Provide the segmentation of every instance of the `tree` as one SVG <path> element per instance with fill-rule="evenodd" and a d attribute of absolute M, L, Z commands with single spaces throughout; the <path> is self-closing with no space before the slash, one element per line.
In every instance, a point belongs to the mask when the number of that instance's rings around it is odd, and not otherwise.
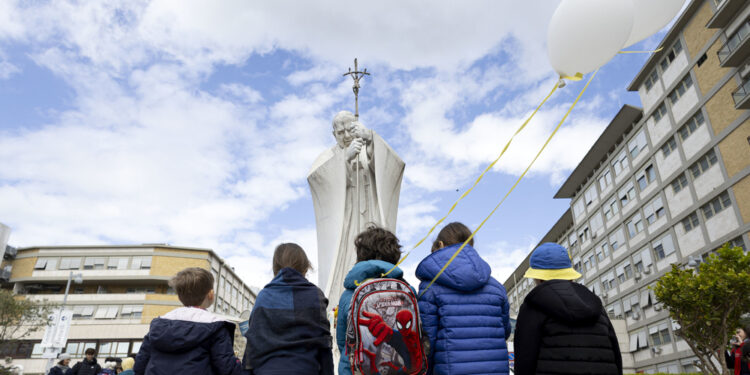
<path fill-rule="evenodd" d="M 739 326 L 741 316 L 750 311 L 750 255 L 745 254 L 740 247 L 731 248 L 727 244 L 708 257 L 706 261 L 700 264 L 696 272 L 692 269 L 673 264 L 672 270 L 659 279 L 653 288 L 657 300 L 669 310 L 670 317 L 681 326 L 676 334 L 685 340 L 700 361 L 698 365 L 704 373 L 719 375 L 731 373 L 727 369 L 724 354 L 727 348 L 727 343 L 735 328 Z M 717 368 L 716 362 L 720 364 L 721 368 Z"/>
<path fill-rule="evenodd" d="M 46 326 L 49 314 L 51 313 L 54 306 L 45 302 L 39 302 L 27 299 L 17 298 L 11 291 L 4 289 L 0 289 L 0 348 L 4 348 L 34 332 L 38 331 Z"/>

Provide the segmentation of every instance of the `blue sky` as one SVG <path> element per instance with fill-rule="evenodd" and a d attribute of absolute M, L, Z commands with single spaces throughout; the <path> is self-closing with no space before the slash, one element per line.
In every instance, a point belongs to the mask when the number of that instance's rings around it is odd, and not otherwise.
<path fill-rule="evenodd" d="M 157 243 L 212 248 L 231 263 L 246 282 L 259 287 L 271 279 L 270 259 L 274 246 L 281 241 L 299 241 L 313 260 L 316 256 L 313 209 L 305 177 L 317 154 L 334 144 L 330 122 L 336 112 L 354 107 L 350 78 L 342 77 L 355 58 L 373 74 L 363 80 L 360 98 L 361 122 L 378 132 L 406 162 L 397 229 L 405 249 L 410 249 L 498 153 L 515 129 L 553 86 L 556 75 L 546 60 L 546 26 L 558 1 L 480 1 L 470 4 L 442 0 L 429 3 L 325 1 L 299 2 L 277 0 L 273 2 L 220 1 L 1 2 L 0 12 L 0 220 L 12 228 L 12 246 Z M 640 105 L 638 95 L 624 89 L 646 60 L 647 55 L 619 55 L 605 66 L 533 170 L 477 236 L 476 247 L 493 266 L 493 276 L 503 281 L 570 204 L 551 197 L 623 104 Z M 516 140 L 498 165 L 448 219 L 475 227 L 516 180 L 584 83 L 573 83 L 558 92 Z M 423 245 L 403 264 L 409 276 L 430 248 Z M 632 48 L 649 49 L 657 44 L 664 31 Z"/>

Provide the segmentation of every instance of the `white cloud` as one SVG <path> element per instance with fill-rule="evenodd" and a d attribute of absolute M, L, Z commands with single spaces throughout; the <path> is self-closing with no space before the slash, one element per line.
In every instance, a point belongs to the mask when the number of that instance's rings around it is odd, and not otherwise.
<path fill-rule="evenodd" d="M 7 61 L 4 61 L 0 60 L 0 80 L 7 79 L 11 77 L 13 75 L 20 72 L 20 69 L 16 66 L 12 64 Z"/>
<path fill-rule="evenodd" d="M 407 162 L 399 223 L 399 236 L 407 239 L 424 234 L 444 210 L 423 195 L 462 186 L 490 161 L 552 84 L 544 50 L 546 24 L 556 3 L 485 1 L 471 5 L 446 0 L 424 4 L 389 1 L 365 4 L 339 1 L 283 2 L 191 2 L 165 1 L 75 2 L 61 1 L 18 6 L 0 3 L 0 40 L 25 44 L 33 61 L 64 79 L 76 93 L 71 109 L 32 130 L 0 130 L 0 160 L 13 160 L 0 166 L 0 212 L 13 214 L 2 219 L 14 227 L 12 242 L 18 245 L 164 242 L 213 248 L 228 260 L 247 283 L 261 287 L 271 278 L 270 261 L 273 247 L 281 241 L 299 242 L 317 264 L 314 230 L 306 224 L 272 233 L 262 233 L 263 222 L 307 194 L 305 177 L 314 158 L 333 143 L 330 132 L 331 116 L 351 99 L 351 81 L 340 76 L 355 56 L 374 73 L 362 85 L 378 104 L 362 108 L 366 125 L 393 133 L 389 141 Z M 606 123 L 593 108 L 580 107 L 537 163 L 534 173 L 548 174 L 557 182 L 562 171 L 575 165 Z M 261 87 L 252 82 L 220 84 L 214 91 L 202 87 L 219 65 L 247 63 L 247 58 L 284 50 L 305 63 L 297 71 L 290 62 L 275 70 L 294 90 L 272 100 L 276 87 Z M 567 107 L 563 102 L 550 103 L 515 142 L 495 171 L 518 175 Z M 407 263 L 410 276 L 417 264 Z M 510 267 L 498 259 L 498 267 Z"/>

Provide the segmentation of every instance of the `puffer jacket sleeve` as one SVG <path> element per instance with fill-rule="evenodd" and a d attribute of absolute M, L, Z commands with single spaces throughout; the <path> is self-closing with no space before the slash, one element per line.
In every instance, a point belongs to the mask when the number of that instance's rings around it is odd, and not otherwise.
<path fill-rule="evenodd" d="M 239 360 L 235 357 L 233 349 L 233 338 L 229 328 L 225 329 L 220 329 L 216 334 L 215 340 L 210 350 L 210 358 L 212 366 L 220 375 L 241 375 L 242 370 L 242 366 Z"/>
<path fill-rule="evenodd" d="M 148 334 L 143 338 L 142 344 L 136 357 L 135 362 L 133 369 L 135 375 L 144 375 L 151 355 L 150 341 Z"/>
<path fill-rule="evenodd" d="M 418 305 L 423 328 L 429 339 L 430 346 L 428 354 L 428 374 L 432 374 L 434 367 L 434 359 L 435 347 L 439 325 L 438 307 L 435 298 L 434 290 L 428 290 L 419 300 Z M 422 293 L 426 283 L 420 283 L 420 294 Z"/>
<path fill-rule="evenodd" d="M 347 326 L 352 294 L 351 290 L 345 290 L 341 296 L 339 301 L 336 331 L 336 339 L 340 357 L 338 369 L 338 375 L 347 375 L 351 374 L 351 368 L 345 351 Z"/>

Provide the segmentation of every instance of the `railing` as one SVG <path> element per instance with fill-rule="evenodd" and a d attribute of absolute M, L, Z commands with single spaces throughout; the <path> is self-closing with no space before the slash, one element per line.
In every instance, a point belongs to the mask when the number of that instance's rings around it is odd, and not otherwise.
<path fill-rule="evenodd" d="M 735 90 L 732 94 L 732 96 L 736 106 L 746 98 L 750 92 L 750 79 L 748 79 L 744 81 L 742 85 Z"/>
<path fill-rule="evenodd" d="M 750 33 L 750 20 L 746 20 L 739 28 L 735 33 L 717 53 L 719 59 L 722 64 L 729 56 L 730 56 L 747 37 Z"/>
<path fill-rule="evenodd" d="M 0 270 L 0 281 L 6 282 L 10 280 L 11 274 L 11 269 L 7 268 Z"/>

